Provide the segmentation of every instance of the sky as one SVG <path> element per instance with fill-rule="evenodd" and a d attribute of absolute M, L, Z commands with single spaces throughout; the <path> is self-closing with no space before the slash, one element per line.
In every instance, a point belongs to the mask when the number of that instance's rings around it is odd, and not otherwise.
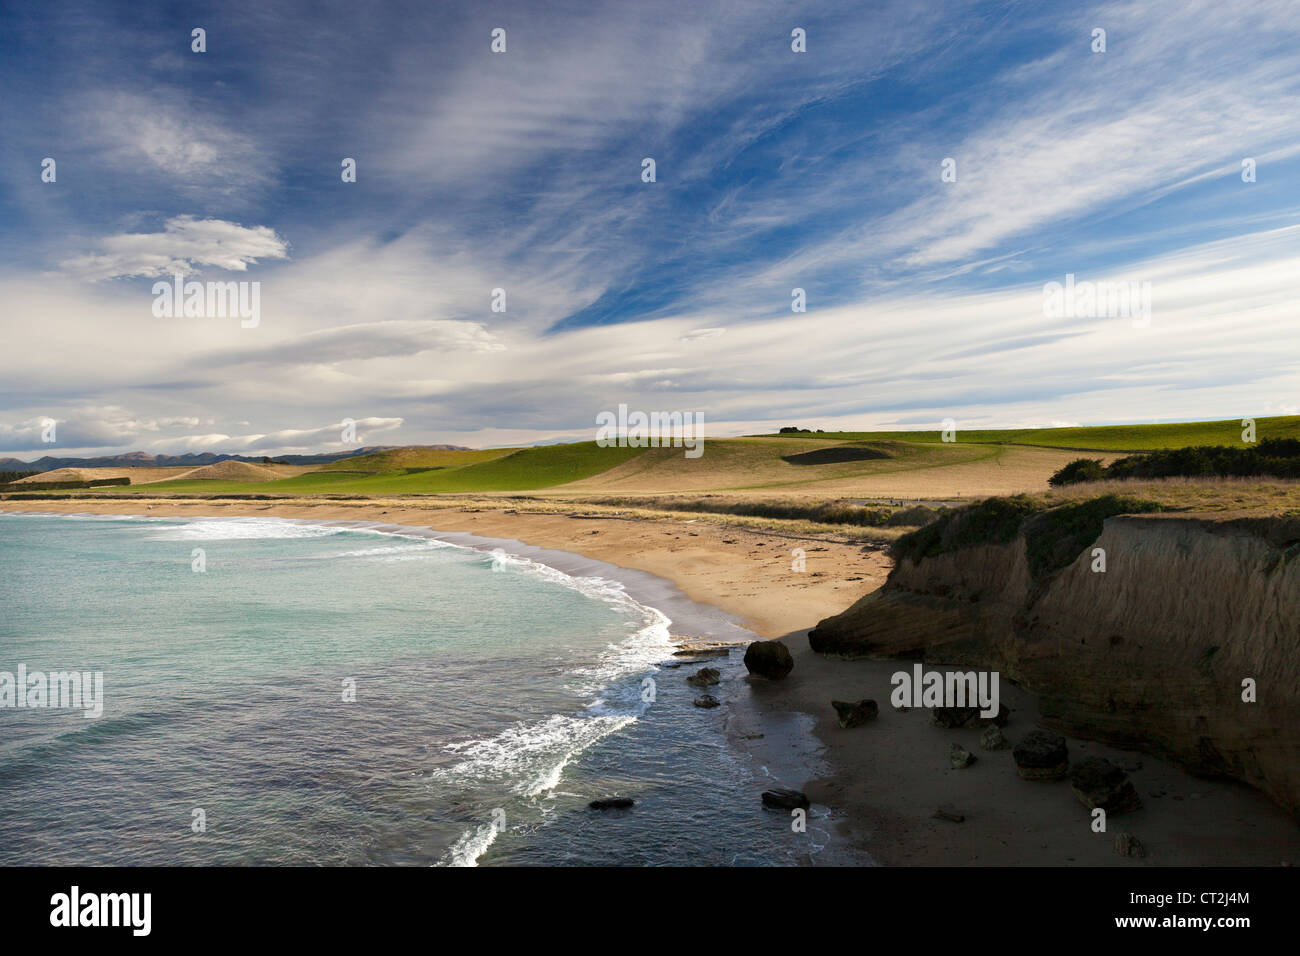
<path fill-rule="evenodd" d="M 696 412 L 713 438 L 793 426 L 832 429 L 988 428 L 1237 418 L 1300 413 L 1300 0 L 1081 2 L 471 2 L 459 3 L 9 3 L 0 16 L 0 457 L 206 452 L 273 455 L 440 442 L 483 447 L 593 438 L 602 410 Z M 257 283 L 257 322 L 217 314 L 159 316 L 155 282 Z M 1149 316 L 1047 308 L 1045 287 L 1118 282 L 1149 295 Z"/>

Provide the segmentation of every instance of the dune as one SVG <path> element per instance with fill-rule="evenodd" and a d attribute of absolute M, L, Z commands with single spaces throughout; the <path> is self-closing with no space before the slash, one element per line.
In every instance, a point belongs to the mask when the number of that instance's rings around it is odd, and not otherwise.
<path fill-rule="evenodd" d="M 118 477 L 118 475 L 101 474 L 97 472 L 112 470 L 110 469 L 95 469 L 61 468 L 51 471 L 37 474 L 17 480 L 13 484 L 35 484 L 51 482 L 84 481 L 109 477 Z"/>
<path fill-rule="evenodd" d="M 129 467 L 61 468 L 20 479 L 13 484 L 37 484 L 51 482 L 76 481 L 87 481 L 111 478 L 129 478 L 132 485 L 171 480 L 193 469 L 185 467 L 168 466 L 166 467 Z"/>
<path fill-rule="evenodd" d="M 270 467 L 234 460 L 228 460 L 197 468 L 175 476 L 173 480 L 193 480 L 208 479 L 234 481 L 266 481 L 281 477 L 281 473 Z"/>

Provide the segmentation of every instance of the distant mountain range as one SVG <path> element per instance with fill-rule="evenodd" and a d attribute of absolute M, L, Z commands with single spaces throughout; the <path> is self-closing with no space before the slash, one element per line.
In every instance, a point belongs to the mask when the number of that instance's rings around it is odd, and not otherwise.
<path fill-rule="evenodd" d="M 10 457 L 0 459 L 0 471 L 26 471 L 39 473 L 63 468 L 177 467 L 199 467 L 229 460 L 257 463 L 265 461 L 267 456 L 253 456 L 205 453 L 174 456 L 154 455 L 140 451 L 118 455 L 87 458 L 60 458 L 48 456 L 29 462 Z M 292 455 L 274 456 L 270 460 L 279 463 L 295 465 L 325 464 L 361 455 L 407 447 L 420 447 L 438 450 L 470 450 L 464 446 L 444 444 L 421 446 L 367 446 L 344 452 L 316 455 Z"/>

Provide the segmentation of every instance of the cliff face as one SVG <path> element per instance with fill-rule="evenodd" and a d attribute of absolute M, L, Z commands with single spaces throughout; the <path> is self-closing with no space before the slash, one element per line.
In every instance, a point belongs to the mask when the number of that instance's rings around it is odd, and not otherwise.
<path fill-rule="evenodd" d="M 1106 518 L 1100 536 L 1061 569 L 1034 578 L 1023 534 L 1005 543 L 975 545 L 914 560 L 903 558 L 885 585 L 842 613 L 822 621 L 809 637 L 814 650 L 853 656 L 914 657 L 952 665 L 996 670 L 1040 695 L 1044 723 L 1065 733 L 1156 753 L 1199 773 L 1230 775 L 1256 787 L 1300 817 L 1300 522 L 1287 519 L 1214 519 L 1203 516 L 1131 515 Z M 1257 682 L 1257 703 L 1242 702 L 1244 678 Z M 1106 572 L 1092 571 L 1094 547 L 1105 550 Z"/>

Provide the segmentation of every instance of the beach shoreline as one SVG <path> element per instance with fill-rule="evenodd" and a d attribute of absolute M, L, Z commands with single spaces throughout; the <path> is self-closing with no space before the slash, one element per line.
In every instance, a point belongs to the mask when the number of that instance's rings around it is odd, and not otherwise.
<path fill-rule="evenodd" d="M 789 678 L 771 683 L 732 671 L 716 691 L 723 700 L 724 733 L 777 785 L 804 789 L 815 803 L 810 831 L 830 820 L 841 836 L 807 861 L 819 864 L 877 862 L 887 865 L 1275 865 L 1300 859 L 1300 828 L 1260 794 L 1232 781 L 1198 779 L 1153 757 L 1070 738 L 1071 757 L 1106 756 L 1130 768 L 1145 808 L 1112 821 L 1109 834 L 1092 833 L 1089 813 L 1064 783 L 1030 783 L 1017 778 L 1009 751 L 980 751 L 978 729 L 940 730 L 923 710 L 899 711 L 889 706 L 890 676 L 905 666 L 896 661 L 834 660 L 811 652 L 807 629 L 883 583 L 890 563 L 880 549 L 827 537 L 799 538 L 682 519 L 596 517 L 416 506 L 403 502 L 74 499 L 0 503 L 0 512 L 133 515 L 155 517 L 277 517 L 320 523 L 350 522 L 374 530 L 426 528 L 430 537 L 487 551 L 498 547 L 570 574 L 617 579 L 633 598 L 670 616 L 673 635 L 725 641 L 782 637 L 796 660 Z M 1001 699 L 1013 711 L 1006 734 L 1013 742 L 1037 724 L 1037 700 L 1004 680 Z M 865 728 L 839 728 L 829 701 L 868 697 L 880 702 L 880 716 Z M 1145 859 L 1118 857 L 1112 847 L 1115 832 L 1133 832 L 1149 849 Z M 955 771 L 947 756 L 954 741 L 978 756 L 975 766 Z M 933 817 L 942 806 L 965 818 L 959 823 Z M 804 550 L 805 571 L 791 570 L 793 549 Z"/>

